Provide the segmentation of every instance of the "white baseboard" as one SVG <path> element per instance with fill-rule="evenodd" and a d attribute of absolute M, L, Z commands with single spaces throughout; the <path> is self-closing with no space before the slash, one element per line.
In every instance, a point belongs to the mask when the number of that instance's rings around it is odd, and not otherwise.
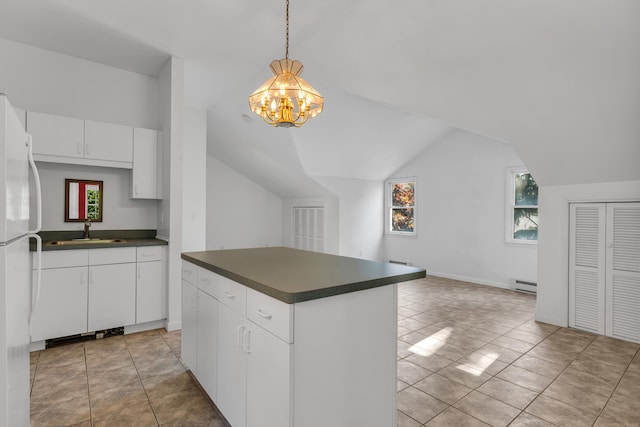
<path fill-rule="evenodd" d="M 165 329 L 169 332 L 182 329 L 181 326 L 181 321 L 175 321 L 173 322 L 165 321 Z"/>
<path fill-rule="evenodd" d="M 456 280 L 468 282 L 483 285 L 496 287 L 504 289 L 513 289 L 510 283 L 505 283 L 480 279 L 473 277 L 466 276 L 456 275 L 428 270 L 427 273 L 429 275 L 434 276 Z"/>
<path fill-rule="evenodd" d="M 45 350 L 46 346 L 46 341 L 44 340 L 40 341 L 30 342 L 30 352 Z"/>
<path fill-rule="evenodd" d="M 537 313 L 535 315 L 535 320 L 541 322 L 551 324 L 557 326 L 564 327 L 568 327 L 568 321 L 565 319 L 561 319 L 561 318 L 542 315 L 541 315 Z"/>
<path fill-rule="evenodd" d="M 147 331 L 150 330 L 164 328 L 165 326 L 165 320 L 158 320 L 156 321 L 148 322 L 140 324 L 125 326 L 124 330 L 124 334 L 129 334 Z"/>

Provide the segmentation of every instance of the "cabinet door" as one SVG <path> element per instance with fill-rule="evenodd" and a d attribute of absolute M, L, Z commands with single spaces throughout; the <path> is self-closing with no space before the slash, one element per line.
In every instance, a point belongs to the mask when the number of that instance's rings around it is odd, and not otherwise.
<path fill-rule="evenodd" d="M 88 270 L 86 266 L 68 268 L 46 269 L 42 270 L 41 288 L 39 300 L 34 312 L 32 322 L 32 341 L 37 341 L 87 332 L 87 278 Z M 34 282 L 38 273 L 34 272 Z"/>
<path fill-rule="evenodd" d="M 32 135 L 33 141 L 33 154 L 82 158 L 84 153 L 84 120 L 79 119 L 32 112 L 27 112 L 27 131 Z"/>
<path fill-rule="evenodd" d="M 93 331 L 135 324 L 136 296 L 136 263 L 89 266 L 88 316 L 88 330 Z"/>
<path fill-rule="evenodd" d="M 640 203 L 607 203 L 606 264 L 606 335 L 617 338 L 640 343 Z"/>
<path fill-rule="evenodd" d="M 244 317 L 223 304 L 219 304 L 218 355 L 217 384 L 217 399 L 215 403 L 225 417 L 233 427 L 246 427 L 246 405 L 247 373 L 246 369 L 247 357 L 243 344 L 249 333 L 248 323 Z"/>
<path fill-rule="evenodd" d="M 247 427 L 266 427 L 277 426 L 286 427 L 292 424 L 291 404 L 292 400 L 291 373 L 291 345 L 254 324 L 250 322 L 250 331 L 248 335 L 247 378 Z"/>
<path fill-rule="evenodd" d="M 158 191 L 158 183 L 160 179 L 158 174 L 159 168 L 158 132 L 154 130 L 148 129 L 134 128 L 133 157 L 132 184 L 132 198 L 137 199 L 155 199 L 160 198 Z"/>
<path fill-rule="evenodd" d="M 216 401 L 216 381 L 217 359 L 217 339 L 218 317 L 218 303 L 216 299 L 199 290 L 198 292 L 197 325 L 197 368 L 196 377 L 212 400 Z"/>
<path fill-rule="evenodd" d="M 90 159 L 126 162 L 131 163 L 133 160 L 133 127 L 114 124 L 87 120 L 85 123 L 85 158 Z"/>
<path fill-rule="evenodd" d="M 605 257 L 606 205 L 602 203 L 588 203 L 586 204 L 571 204 L 570 209 L 569 292 L 569 326 L 580 329 L 604 335 L 605 329 Z"/>
<path fill-rule="evenodd" d="M 165 286 L 164 286 L 162 270 L 163 265 L 162 261 L 155 261 L 151 262 L 137 263 L 136 300 L 136 323 L 143 323 L 163 319 L 164 315 L 163 299 Z"/>
<path fill-rule="evenodd" d="M 187 366 L 194 374 L 197 372 L 196 367 L 197 321 L 197 287 L 183 279 L 182 282 L 182 294 L 181 311 L 182 321 L 181 344 L 181 358 Z"/>

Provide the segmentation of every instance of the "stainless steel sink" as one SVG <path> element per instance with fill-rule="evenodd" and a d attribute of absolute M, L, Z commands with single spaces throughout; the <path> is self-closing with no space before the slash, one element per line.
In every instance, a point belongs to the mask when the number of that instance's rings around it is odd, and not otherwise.
<path fill-rule="evenodd" d="M 79 239 L 66 240 L 50 241 L 45 244 L 54 246 L 67 245 L 90 244 L 100 244 L 121 243 L 127 243 L 126 240 L 122 239 L 115 238 L 111 239 L 102 239 L 98 238 L 88 239 L 81 238 Z"/>

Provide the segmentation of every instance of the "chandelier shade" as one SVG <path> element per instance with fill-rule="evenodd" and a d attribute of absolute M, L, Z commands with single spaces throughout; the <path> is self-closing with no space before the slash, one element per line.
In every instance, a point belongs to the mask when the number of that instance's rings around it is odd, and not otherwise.
<path fill-rule="evenodd" d="M 253 112 L 261 116 L 266 123 L 279 127 L 299 127 L 309 119 L 315 117 L 322 111 L 324 100 L 320 94 L 299 75 L 304 68 L 301 62 L 284 58 L 272 61 L 270 67 L 274 75 L 249 96 L 249 103 Z"/>
<path fill-rule="evenodd" d="M 285 58 L 272 61 L 270 67 L 274 75 L 257 89 L 249 97 L 249 104 L 252 111 L 262 117 L 266 123 L 277 127 L 300 127 L 310 118 L 315 117 L 322 112 L 324 101 L 323 97 L 308 83 L 300 75 L 304 67 L 300 61 L 290 60 L 288 55 L 289 47 L 289 0 L 286 0 L 286 37 Z"/>

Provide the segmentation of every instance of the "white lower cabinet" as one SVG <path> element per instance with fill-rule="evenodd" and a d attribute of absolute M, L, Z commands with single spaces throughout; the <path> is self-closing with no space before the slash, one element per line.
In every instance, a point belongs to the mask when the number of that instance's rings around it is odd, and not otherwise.
<path fill-rule="evenodd" d="M 292 381 L 291 368 L 293 344 L 289 344 L 249 321 L 247 364 L 247 391 L 246 402 L 247 426 L 255 427 L 262 426 L 291 426 Z"/>
<path fill-rule="evenodd" d="M 38 304 L 34 313 L 32 321 L 32 341 L 40 341 L 51 338 L 79 334 L 87 331 L 87 266 L 79 267 L 42 269 L 42 282 Z M 34 272 L 34 284 L 36 277 L 37 272 Z"/>
<path fill-rule="evenodd" d="M 42 253 L 41 290 L 32 320 L 32 342 L 147 322 L 164 318 L 166 283 L 164 279 L 164 255 L 160 255 L 160 261 L 144 262 L 136 263 L 136 247 L 111 248 L 46 251 Z M 33 269 L 34 284 L 37 277 L 37 258 L 34 254 Z M 159 246 L 155 251 L 159 254 L 163 254 L 163 248 Z"/>
<path fill-rule="evenodd" d="M 164 259 L 166 258 L 166 247 L 156 246 L 143 247 L 138 247 L 136 253 L 137 264 L 136 291 L 136 324 L 154 321 L 166 318 L 166 295 L 167 291 Z"/>
<path fill-rule="evenodd" d="M 349 427 L 360 425 L 371 427 L 387 427 L 396 424 L 396 382 L 397 286 L 391 285 L 293 304 L 287 304 L 196 265 L 183 261 L 182 320 L 182 357 L 232 427 Z M 205 368 L 213 358 L 217 358 L 216 392 L 209 392 L 211 382 L 210 371 Z M 214 310 L 203 309 L 203 294 L 209 307 L 217 306 L 217 322 L 212 314 Z"/>
<path fill-rule="evenodd" d="M 232 426 L 242 427 L 246 425 L 247 373 L 247 354 L 243 345 L 249 332 L 248 322 L 244 316 L 221 303 L 219 307 L 218 338 L 218 391 L 215 403 Z"/>
<path fill-rule="evenodd" d="M 89 266 L 88 312 L 88 331 L 95 331 L 135 324 L 136 296 L 136 264 L 132 263 L 122 264 Z"/>
<path fill-rule="evenodd" d="M 197 296 L 198 290 L 195 284 L 191 284 L 188 280 L 182 279 L 181 306 L 182 320 L 181 343 L 181 358 L 190 369 L 195 373 L 197 364 Z"/>
<path fill-rule="evenodd" d="M 217 338 L 218 330 L 218 304 L 217 300 L 203 291 L 199 290 L 197 300 L 197 344 L 196 354 L 197 376 L 200 383 L 212 399 L 216 400 L 217 376 L 217 348 L 218 342 Z"/>
<path fill-rule="evenodd" d="M 212 399 L 216 399 L 217 381 L 218 335 L 218 303 L 216 299 L 202 290 L 185 278 L 182 282 L 182 325 L 181 348 L 181 358 L 197 378 L 204 389 Z M 194 265 L 193 272 L 193 281 L 196 281 L 197 270 Z M 183 277 L 190 277 L 183 272 Z"/>

